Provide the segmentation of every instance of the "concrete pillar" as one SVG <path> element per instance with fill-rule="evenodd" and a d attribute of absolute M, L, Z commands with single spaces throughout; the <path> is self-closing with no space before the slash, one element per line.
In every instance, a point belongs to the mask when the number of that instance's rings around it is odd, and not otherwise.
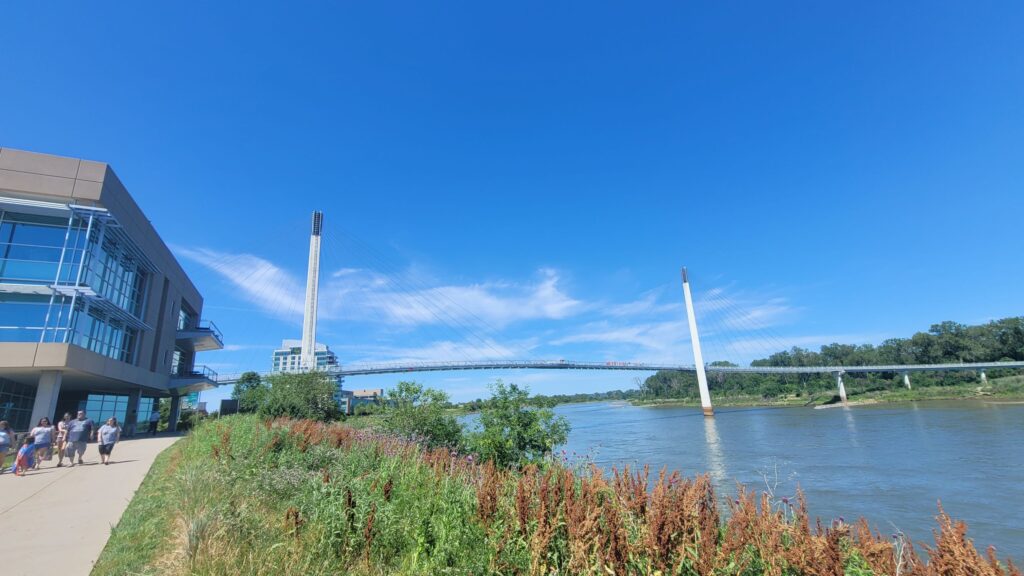
<path fill-rule="evenodd" d="M 40 418 L 46 417 L 50 419 L 51 423 L 55 423 L 55 413 L 62 380 L 62 373 L 58 371 L 43 371 L 40 375 L 32 412 L 29 429 L 35 427 Z"/>
<path fill-rule="evenodd" d="M 904 372 L 903 375 L 903 382 L 907 389 L 911 389 L 911 384 L 909 374 L 909 372 Z"/>
<path fill-rule="evenodd" d="M 842 377 L 842 372 L 837 372 L 836 375 L 837 385 L 841 402 L 846 405 L 847 402 L 847 397 Z"/>
<path fill-rule="evenodd" d="M 129 392 L 128 402 L 126 414 L 126 420 L 123 424 L 122 428 L 126 437 L 131 437 L 136 433 L 138 417 L 138 413 L 141 396 L 141 389 L 135 389 Z"/>
<path fill-rule="evenodd" d="M 980 373 L 981 384 L 986 385 L 987 383 L 987 378 L 986 374 L 984 370 L 983 370 Z"/>
<path fill-rule="evenodd" d="M 694 358 L 703 414 L 708 417 L 713 416 L 713 411 L 702 354 L 689 284 L 685 266 L 682 270 L 682 278 L 684 297 Z"/>
<path fill-rule="evenodd" d="M 168 432 L 177 432 L 178 421 L 180 417 L 180 408 L 181 396 L 172 396 L 170 400 L 171 401 L 169 414 L 168 427 Z"/>

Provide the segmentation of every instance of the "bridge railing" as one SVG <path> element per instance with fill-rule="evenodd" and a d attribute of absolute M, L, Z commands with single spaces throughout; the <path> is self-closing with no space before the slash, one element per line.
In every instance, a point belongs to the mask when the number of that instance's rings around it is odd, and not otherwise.
<path fill-rule="evenodd" d="M 697 369 L 691 365 L 651 364 L 646 363 L 609 361 L 601 362 L 586 362 L 563 360 L 496 361 L 461 361 L 405 363 L 375 363 L 355 364 L 329 369 L 328 373 L 339 377 L 378 374 L 392 374 L 433 371 L 491 369 L 550 369 L 655 371 L 664 370 L 693 372 Z M 809 374 L 874 373 L 891 372 L 953 371 L 980 371 L 994 369 L 1024 369 L 1024 361 L 1005 362 L 929 364 L 909 365 L 820 366 L 788 367 L 758 366 L 705 366 L 706 371 L 712 373 Z M 220 384 L 234 383 L 241 373 L 224 375 L 219 380 Z"/>

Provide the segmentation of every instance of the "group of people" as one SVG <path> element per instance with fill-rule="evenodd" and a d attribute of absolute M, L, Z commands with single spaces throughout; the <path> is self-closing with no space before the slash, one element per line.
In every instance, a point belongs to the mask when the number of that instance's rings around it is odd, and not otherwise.
<path fill-rule="evenodd" d="M 110 417 L 104 425 L 97 428 L 92 420 L 87 417 L 85 411 L 78 411 L 77 418 L 72 418 L 71 413 L 65 413 L 63 419 L 54 426 L 47 417 L 41 418 L 35 427 L 23 438 L 15 456 L 15 461 L 9 470 L 16 475 L 23 476 L 27 471 L 38 469 L 42 461 L 51 461 L 56 448 L 58 460 L 56 466 L 61 467 L 66 456 L 72 468 L 76 464 L 84 464 L 83 457 L 86 450 L 87 442 L 97 438 L 101 460 L 104 465 L 109 464 L 114 445 L 120 440 L 121 430 L 116 418 Z M 6 421 L 0 421 L 0 475 L 6 471 L 6 459 L 15 442 L 15 433 Z"/>

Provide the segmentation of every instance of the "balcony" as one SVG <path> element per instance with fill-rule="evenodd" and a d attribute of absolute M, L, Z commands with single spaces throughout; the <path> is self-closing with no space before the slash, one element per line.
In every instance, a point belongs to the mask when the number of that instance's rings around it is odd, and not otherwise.
<path fill-rule="evenodd" d="M 179 394 L 183 394 L 211 389 L 218 386 L 218 374 L 207 366 L 201 365 L 197 365 L 190 369 L 186 367 L 182 367 L 175 373 L 171 375 L 169 387 L 174 390 Z"/>
<path fill-rule="evenodd" d="M 199 323 L 193 327 L 178 330 L 176 336 L 176 345 L 197 352 L 219 350 L 224 348 L 222 333 L 213 322 L 207 321 Z"/>

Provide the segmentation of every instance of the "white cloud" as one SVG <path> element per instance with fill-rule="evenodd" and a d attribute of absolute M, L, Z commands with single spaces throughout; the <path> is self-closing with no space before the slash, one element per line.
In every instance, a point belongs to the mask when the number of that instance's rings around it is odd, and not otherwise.
<path fill-rule="evenodd" d="M 459 342 L 448 340 L 434 341 L 423 345 L 407 347 L 373 344 L 351 347 L 353 352 L 360 355 L 348 361 L 349 368 L 354 364 L 410 364 L 442 361 L 447 362 L 491 360 L 505 360 L 522 359 L 537 343 L 531 340 L 505 345 L 489 338 L 480 341 L 470 340 Z M 345 350 L 346 346 L 338 349 Z"/>
<path fill-rule="evenodd" d="M 203 248 L 194 249 L 190 248 L 175 247 L 176 254 L 195 262 L 217 273 L 237 289 L 239 294 L 269 314 L 279 317 L 301 318 L 304 307 L 305 287 L 284 270 L 263 258 L 248 254 L 234 255 Z"/>
<path fill-rule="evenodd" d="M 332 274 L 332 279 L 321 288 L 321 298 L 327 314 L 354 320 L 377 321 L 392 325 L 407 326 L 434 324 L 468 324 L 476 329 L 501 328 L 517 322 L 542 319 L 562 319 L 578 313 L 586 308 L 584 303 L 569 296 L 559 285 L 560 277 L 555 270 L 542 269 L 540 281 L 524 284 L 502 282 L 426 287 L 415 278 L 382 275 L 371 272 L 347 269 Z"/>
<path fill-rule="evenodd" d="M 559 286 L 560 275 L 553 269 L 540 269 L 540 280 L 530 283 L 496 282 L 465 285 L 426 286 L 417 278 L 406 275 L 389 276 L 361 269 L 344 268 L 331 273 L 320 285 L 319 316 L 321 320 L 354 320 L 409 327 L 436 324 L 457 326 L 485 332 L 490 328 L 502 328 L 516 322 L 543 319 L 563 319 L 585 310 L 588 306 L 570 296 Z M 229 282 L 241 296 L 271 315 L 299 320 L 304 308 L 305 286 L 295 277 L 269 261 L 250 254 L 234 255 L 201 248 L 195 249 L 177 247 L 176 253 L 213 271 Z"/>

